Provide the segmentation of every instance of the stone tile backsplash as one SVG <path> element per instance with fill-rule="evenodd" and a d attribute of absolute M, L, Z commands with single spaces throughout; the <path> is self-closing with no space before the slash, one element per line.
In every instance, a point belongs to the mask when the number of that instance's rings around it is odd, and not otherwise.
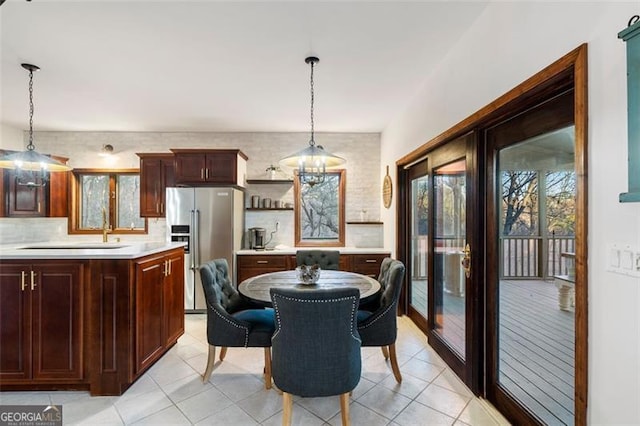
<path fill-rule="evenodd" d="M 242 150 L 249 158 L 247 165 L 247 179 L 266 179 L 266 168 L 272 164 L 277 165 L 279 159 L 305 147 L 308 142 L 308 133 L 205 133 L 163 132 L 35 132 L 34 137 L 37 141 L 39 151 L 68 157 L 70 165 L 75 168 L 139 168 L 139 159 L 136 153 L 145 152 L 169 152 L 169 148 L 236 148 Z M 316 142 L 332 152 L 346 159 L 346 221 L 360 221 L 362 209 L 367 211 L 367 219 L 375 221 L 380 218 L 381 199 L 380 156 L 380 135 L 376 133 L 316 133 Z M 74 239 L 91 241 L 102 238 L 98 235 L 84 236 L 67 236 L 67 220 L 58 218 L 1 218 L 0 223 L 0 238 L 2 244 Z M 294 211 L 269 211 L 255 212 L 247 211 L 245 217 L 245 230 L 252 227 L 264 227 L 267 231 L 267 240 L 277 223 L 281 225 L 269 245 L 294 246 Z M 346 225 L 346 246 L 367 247 L 383 247 L 383 225 Z M 293 203 L 293 186 L 284 184 L 247 185 L 245 206 L 249 206 L 252 194 L 287 203 Z M 135 235 L 118 235 L 124 240 L 165 240 L 165 219 L 149 219 L 149 234 L 143 236 Z M 114 154 L 110 158 L 100 157 L 98 153 L 104 144 L 114 145 Z"/>

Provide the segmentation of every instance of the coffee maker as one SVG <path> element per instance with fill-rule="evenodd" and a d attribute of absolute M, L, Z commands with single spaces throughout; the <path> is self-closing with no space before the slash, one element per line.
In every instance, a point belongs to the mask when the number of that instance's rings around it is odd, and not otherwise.
<path fill-rule="evenodd" d="M 250 248 L 257 250 L 265 250 L 266 228 L 255 227 L 249 229 L 250 237 Z"/>

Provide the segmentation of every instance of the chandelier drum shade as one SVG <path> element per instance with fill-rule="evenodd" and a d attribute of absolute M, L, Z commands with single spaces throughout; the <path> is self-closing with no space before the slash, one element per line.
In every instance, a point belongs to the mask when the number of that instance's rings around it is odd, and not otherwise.
<path fill-rule="evenodd" d="M 25 151 L 10 154 L 0 158 L 0 168 L 13 169 L 17 170 L 21 173 L 17 173 L 18 184 L 32 186 L 44 186 L 48 179 L 48 172 L 63 172 L 71 170 L 70 167 L 46 155 L 41 154 L 36 151 L 33 142 L 33 115 L 34 111 L 33 94 L 33 72 L 41 69 L 35 65 L 23 63 L 22 67 L 29 71 L 29 142 Z M 23 179 L 27 179 L 26 183 L 20 180 Z"/>
<path fill-rule="evenodd" d="M 332 154 L 328 152 L 320 145 L 316 145 L 314 137 L 314 67 L 320 60 L 316 57 L 306 57 L 305 62 L 311 66 L 310 81 L 310 93 L 311 97 L 310 120 L 311 127 L 309 145 L 308 147 L 291 155 L 281 159 L 278 163 L 282 166 L 298 170 L 298 178 L 302 184 L 307 184 L 311 186 L 324 182 L 326 174 L 326 169 L 343 165 L 346 161 L 345 159 Z"/>

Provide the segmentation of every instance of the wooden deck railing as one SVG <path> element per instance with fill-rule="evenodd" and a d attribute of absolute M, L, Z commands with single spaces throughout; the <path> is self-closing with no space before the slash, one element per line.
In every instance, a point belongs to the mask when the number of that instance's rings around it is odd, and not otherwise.
<path fill-rule="evenodd" d="M 536 278 L 549 279 L 556 275 L 567 274 L 568 268 L 566 258 L 560 257 L 561 253 L 575 251 L 575 237 L 571 236 L 557 237 L 553 235 L 549 238 L 537 237 L 502 237 L 500 246 L 502 251 L 501 256 L 502 261 L 501 278 L 522 278 L 527 279 Z"/>
<path fill-rule="evenodd" d="M 500 243 L 502 264 L 500 278 L 545 279 L 550 279 L 555 275 L 563 275 L 568 273 L 567 259 L 561 256 L 561 253 L 575 252 L 575 236 L 569 236 L 557 237 L 553 235 L 547 238 L 539 237 L 502 237 Z M 427 279 L 428 236 L 414 236 L 412 240 L 412 279 Z M 438 239 L 437 244 L 442 248 L 448 249 L 461 246 L 462 240 L 455 238 Z"/>

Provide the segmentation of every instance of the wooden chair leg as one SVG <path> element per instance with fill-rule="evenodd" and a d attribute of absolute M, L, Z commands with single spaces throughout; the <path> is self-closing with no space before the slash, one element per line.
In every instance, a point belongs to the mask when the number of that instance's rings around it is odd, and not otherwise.
<path fill-rule="evenodd" d="M 270 347 L 264 348 L 265 365 L 264 370 L 265 388 L 267 389 L 271 389 L 272 385 L 271 366 L 271 356 Z"/>
<path fill-rule="evenodd" d="M 204 373 L 202 377 L 203 383 L 205 383 L 209 381 L 214 366 L 215 360 L 215 354 L 216 350 L 215 346 L 209 344 L 207 365 Z"/>
<path fill-rule="evenodd" d="M 292 395 L 283 391 L 283 411 L 282 426 L 290 426 L 292 419 L 292 408 L 293 402 Z"/>
<path fill-rule="evenodd" d="M 394 375 L 397 382 L 400 383 L 402 382 L 402 377 L 399 368 L 397 360 L 395 347 L 395 343 L 394 343 L 390 345 L 389 346 L 390 358 L 392 370 Z"/>
<path fill-rule="evenodd" d="M 344 426 L 349 426 L 350 424 L 349 405 L 349 392 L 347 392 L 340 395 L 341 416 L 342 424 Z"/>
<path fill-rule="evenodd" d="M 389 354 L 387 346 L 381 346 L 381 348 L 383 355 L 385 359 L 385 360 L 389 359 Z"/>
<path fill-rule="evenodd" d="M 227 347 L 221 347 L 220 356 L 220 361 L 223 361 L 226 355 L 227 351 Z"/>

